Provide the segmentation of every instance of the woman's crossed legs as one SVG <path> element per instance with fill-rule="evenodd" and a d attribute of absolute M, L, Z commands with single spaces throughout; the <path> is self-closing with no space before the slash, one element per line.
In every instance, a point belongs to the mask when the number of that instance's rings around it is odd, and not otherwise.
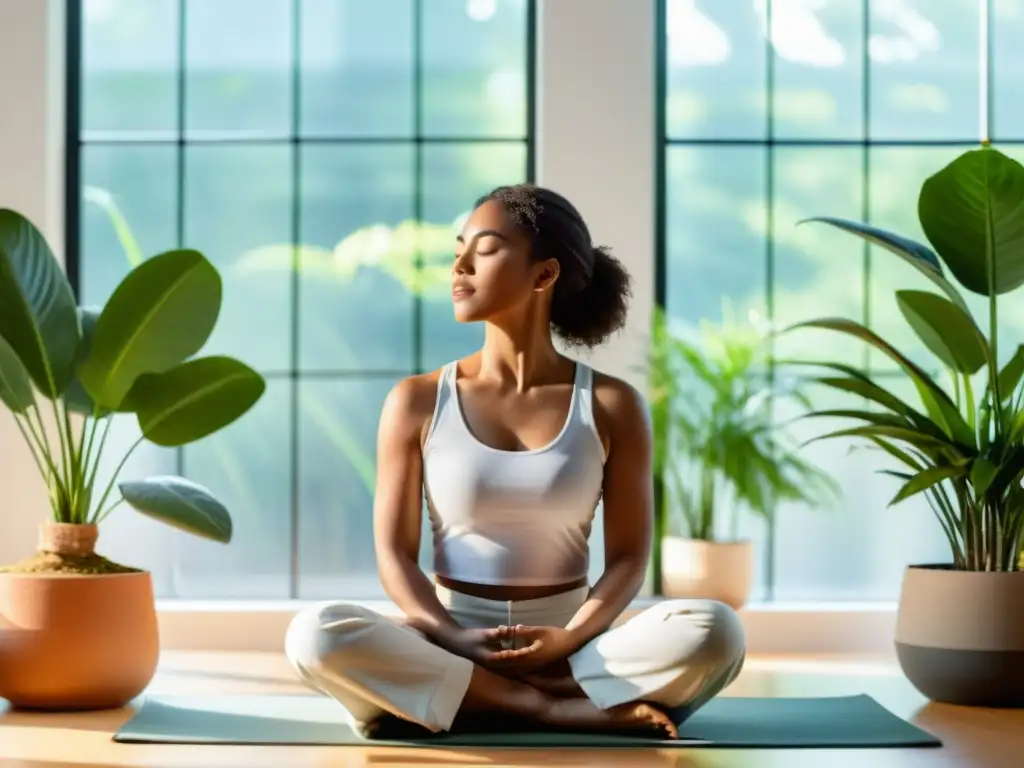
<path fill-rule="evenodd" d="M 674 736 L 676 725 L 710 700 L 735 679 L 745 660 L 745 636 L 737 613 L 720 602 L 702 600 L 668 600 L 647 609 L 587 643 L 561 666 L 572 676 L 555 679 L 539 675 L 518 677 L 486 669 L 431 642 L 426 636 L 400 621 L 350 602 L 325 603 L 298 613 L 286 636 L 286 655 L 307 684 L 342 703 L 360 729 L 368 733 L 386 712 L 431 732 L 450 731 L 458 716 L 502 714 L 556 728 L 651 730 Z"/>

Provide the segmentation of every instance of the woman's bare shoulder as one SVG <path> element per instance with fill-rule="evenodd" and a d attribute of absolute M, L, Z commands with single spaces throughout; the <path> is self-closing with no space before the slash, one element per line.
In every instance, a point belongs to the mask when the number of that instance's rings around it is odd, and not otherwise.
<path fill-rule="evenodd" d="M 424 373 L 410 376 L 397 381 L 387 395 L 384 405 L 384 411 L 396 416 L 409 417 L 428 415 L 433 411 L 442 372 L 441 369 Z"/>
<path fill-rule="evenodd" d="M 593 401 L 594 413 L 600 433 L 607 439 L 612 438 L 616 435 L 644 435 L 649 433 L 649 410 L 647 402 L 642 393 L 633 385 L 621 378 L 595 370 L 593 376 Z"/>
<path fill-rule="evenodd" d="M 432 371 L 406 377 L 396 382 L 389 392 L 385 399 L 380 418 L 382 432 L 386 430 L 394 434 L 399 433 L 411 438 L 420 438 L 432 418 L 443 368 Z"/>
<path fill-rule="evenodd" d="M 646 399 L 636 387 L 623 379 L 594 369 L 593 376 L 595 401 L 603 408 L 614 414 L 627 415 L 634 415 L 638 410 L 646 413 L 647 409 Z"/>

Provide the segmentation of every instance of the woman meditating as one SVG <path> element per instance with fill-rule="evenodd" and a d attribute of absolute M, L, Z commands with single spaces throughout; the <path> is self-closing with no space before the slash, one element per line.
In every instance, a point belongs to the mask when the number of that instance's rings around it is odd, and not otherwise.
<path fill-rule="evenodd" d="M 604 248 L 596 247 L 577 209 L 555 192 L 529 185 L 499 188 L 480 200 L 457 238 L 451 275 L 455 319 L 486 324 L 482 349 L 437 371 L 404 379 L 388 395 L 380 417 L 374 521 L 376 558 L 383 587 L 404 616 L 389 617 L 349 602 L 324 603 L 298 613 L 287 632 L 285 652 L 306 683 L 341 702 L 364 735 L 387 736 L 387 726 L 437 733 L 486 718 L 568 730 L 631 731 L 675 738 L 677 722 L 703 705 L 737 677 L 745 656 L 744 630 L 735 612 L 720 602 L 670 599 L 616 624 L 643 584 L 652 532 L 652 439 L 644 400 L 630 385 L 559 354 L 552 339 L 552 330 L 570 345 L 595 347 L 624 324 L 630 279 L 620 263 Z M 603 500 L 605 570 L 594 586 L 588 583 L 588 540 L 596 507 Z M 433 533 L 434 582 L 417 566 L 424 497 Z"/>

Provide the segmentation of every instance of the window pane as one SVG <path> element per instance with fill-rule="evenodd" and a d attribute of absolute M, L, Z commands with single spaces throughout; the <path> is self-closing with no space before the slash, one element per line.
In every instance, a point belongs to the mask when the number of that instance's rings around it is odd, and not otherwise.
<path fill-rule="evenodd" d="M 775 1 L 772 7 L 772 39 L 774 54 L 773 118 L 775 135 L 780 138 L 859 139 L 863 137 L 863 2 L 851 0 L 823 0 L 817 3 Z"/>
<path fill-rule="evenodd" d="M 188 0 L 186 7 L 186 113 L 187 135 L 191 137 L 228 136 L 268 137 L 288 135 L 291 129 L 292 37 L 292 0 Z"/>
<path fill-rule="evenodd" d="M 376 569 L 373 535 L 373 499 L 376 480 L 376 436 L 380 414 L 386 396 L 398 379 L 380 379 L 301 382 L 299 393 L 300 415 L 299 597 L 305 599 L 379 597 L 383 595 Z M 421 532 L 421 552 L 428 563 L 431 541 L 424 517 Z"/>
<path fill-rule="evenodd" d="M 413 0 L 304 0 L 301 6 L 301 125 L 303 134 L 313 136 L 412 136 L 414 99 L 413 24 Z"/>
<path fill-rule="evenodd" d="M 175 563 L 174 586 L 176 596 L 187 598 L 254 598 L 277 599 L 288 597 L 291 548 L 290 502 L 291 494 L 290 461 L 291 381 L 271 379 L 261 400 L 243 418 L 198 443 L 184 447 L 184 472 L 188 478 L 206 487 L 227 507 L 233 518 L 233 538 L 228 546 L 176 532 L 174 540 Z"/>
<path fill-rule="evenodd" d="M 301 242 L 308 247 L 302 259 L 299 338 L 302 370 L 410 370 L 412 366 L 412 282 L 414 278 L 413 231 L 413 145 L 316 145 L 302 146 Z M 291 259 L 290 248 L 276 254 L 278 279 L 286 283 Z"/>
<path fill-rule="evenodd" d="M 261 370 L 281 370 L 289 368 L 291 300 L 290 280 L 275 272 L 253 268 L 253 253 L 258 247 L 291 242 L 292 192 L 289 146 L 236 146 L 202 145 L 186 147 L 185 179 L 185 246 L 200 250 L 221 269 L 224 281 L 223 307 L 216 330 L 206 348 L 205 354 L 230 354 Z"/>
<path fill-rule="evenodd" d="M 427 136 L 522 138 L 526 135 L 526 76 L 527 60 L 526 0 L 432 0 L 422 3 L 423 24 L 422 49 L 423 89 L 420 95 L 423 114 L 423 133 Z"/>
<path fill-rule="evenodd" d="M 177 214 L 175 175 L 177 150 L 172 146 L 97 145 L 83 147 L 81 157 L 83 187 L 81 194 L 80 286 L 82 303 L 101 307 L 122 279 L 139 261 L 175 246 Z"/>
<path fill-rule="evenodd" d="M 762 138 L 766 132 L 765 104 L 766 64 L 765 18 L 760 4 L 745 0 L 667 0 L 667 116 L 666 133 L 669 138 L 713 138 L 717 139 Z"/>
<path fill-rule="evenodd" d="M 990 98 L 993 103 L 994 125 L 990 126 L 990 135 L 1003 141 L 1024 139 L 1024 60 L 1019 51 L 1019 41 L 1024 39 L 1024 3 L 1020 0 L 990 0 L 993 8 L 993 21 L 990 44 L 993 62 L 993 73 Z"/>
<path fill-rule="evenodd" d="M 483 340 L 482 324 L 457 324 L 453 316 L 450 295 L 450 272 L 455 240 L 462 223 L 455 221 L 470 212 L 477 198 L 499 185 L 523 182 L 527 178 L 525 147 L 521 142 L 507 145 L 484 143 L 465 145 L 426 145 L 423 149 L 423 211 L 425 221 L 431 225 L 430 248 L 424 255 L 424 263 L 428 265 L 427 286 L 423 304 L 422 344 L 424 370 L 430 370 L 472 352 Z"/>
<path fill-rule="evenodd" d="M 136 0 L 87 0 L 83 3 L 81 120 L 83 133 L 88 137 L 144 134 L 150 137 L 172 134 L 177 130 L 178 0 L 151 0 L 141 3 Z"/>
<path fill-rule="evenodd" d="M 855 220 L 863 219 L 863 152 L 862 148 L 777 147 L 774 156 L 774 284 L 773 299 L 775 323 L 779 328 L 816 318 L 841 316 L 860 322 L 864 320 L 865 248 L 862 240 L 821 223 L 797 224 L 806 218 L 825 215 Z M 774 347 L 776 357 L 783 359 L 835 360 L 847 363 L 866 362 L 867 345 L 859 340 L 829 331 L 803 329 L 779 336 Z"/>
<path fill-rule="evenodd" d="M 903 0 L 899 2 L 871 0 L 869 53 L 871 61 L 870 136 L 875 139 L 928 140 L 966 140 L 979 138 L 979 39 L 981 4 L 980 0 Z"/>
<path fill-rule="evenodd" d="M 745 317 L 751 309 L 764 318 L 766 283 L 766 250 L 765 149 L 761 147 L 677 147 L 669 148 L 667 160 L 666 218 L 667 222 L 667 308 L 672 317 L 689 324 L 695 324 L 702 318 L 717 320 L 722 316 L 724 302 L 728 301 L 739 315 Z"/>
<path fill-rule="evenodd" d="M 879 450 L 866 450 L 864 442 L 843 438 L 818 442 L 800 451 L 802 456 L 828 472 L 841 486 L 841 495 L 835 503 L 811 508 L 784 503 L 778 511 L 775 551 L 775 600 L 896 601 L 905 566 L 909 563 L 951 562 L 951 556 L 939 525 L 923 497 L 919 496 L 890 509 L 887 505 L 899 489 L 901 481 L 879 473 L 881 469 L 905 469 Z M 850 421 L 818 418 L 795 422 L 789 430 L 797 443 L 854 424 Z M 861 408 L 867 405 L 856 398 L 818 388 L 811 393 L 815 409 Z M 879 378 L 878 383 L 908 402 L 915 403 L 913 386 L 905 377 Z M 786 422 L 798 413 L 794 408 L 776 407 L 776 423 Z"/>

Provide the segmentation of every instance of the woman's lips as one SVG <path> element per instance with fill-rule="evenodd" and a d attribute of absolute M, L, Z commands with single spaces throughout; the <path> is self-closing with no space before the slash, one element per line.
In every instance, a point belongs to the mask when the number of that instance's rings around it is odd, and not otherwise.
<path fill-rule="evenodd" d="M 456 300 L 466 298 L 470 296 L 474 293 L 473 289 L 466 286 L 457 286 L 452 288 L 452 298 Z"/>

